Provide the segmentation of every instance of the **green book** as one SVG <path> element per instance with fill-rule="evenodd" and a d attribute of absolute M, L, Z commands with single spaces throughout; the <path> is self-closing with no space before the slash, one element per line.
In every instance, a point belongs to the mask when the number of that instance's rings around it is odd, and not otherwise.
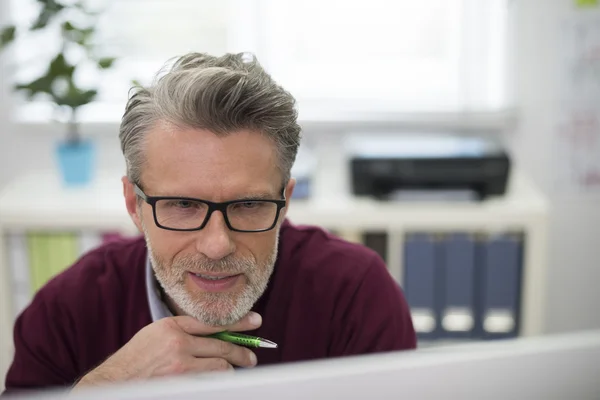
<path fill-rule="evenodd" d="M 60 263 L 61 251 L 60 247 L 61 243 L 59 233 L 54 233 L 45 235 L 46 255 L 46 261 L 44 277 L 44 282 L 46 282 L 52 278 L 57 272 L 59 268 Z"/>
<path fill-rule="evenodd" d="M 48 234 L 47 239 L 48 269 L 46 278 L 46 282 L 50 279 L 64 271 L 67 268 L 76 260 L 77 254 L 77 239 L 75 234 L 64 232 L 58 232 L 56 233 Z"/>
<path fill-rule="evenodd" d="M 32 296 L 41 286 L 41 266 L 45 257 L 44 250 L 42 246 L 43 242 L 42 241 L 41 234 L 37 232 L 29 232 L 27 235 L 27 241 L 31 287 Z"/>
<path fill-rule="evenodd" d="M 39 234 L 38 240 L 40 251 L 38 271 L 38 289 L 45 285 L 47 281 L 48 281 L 52 274 L 51 269 L 51 237 L 48 233 L 44 232 L 44 233 Z"/>
<path fill-rule="evenodd" d="M 72 233 L 66 232 L 56 236 L 56 248 L 57 256 L 54 272 L 55 275 L 61 273 L 75 262 L 78 256 L 78 245 L 77 236 Z"/>
<path fill-rule="evenodd" d="M 58 232 L 31 232 L 27 234 L 27 239 L 29 258 L 29 267 L 31 279 L 31 286 L 32 294 L 34 294 L 52 278 L 63 271 L 74 263 L 78 256 L 78 245 L 76 235 L 72 233 Z"/>

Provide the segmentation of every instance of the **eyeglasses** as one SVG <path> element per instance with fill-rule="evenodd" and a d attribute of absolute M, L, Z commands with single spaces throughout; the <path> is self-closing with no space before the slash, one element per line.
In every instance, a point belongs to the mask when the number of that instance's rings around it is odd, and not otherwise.
<path fill-rule="evenodd" d="M 177 231 L 194 231 L 203 229 L 214 211 L 222 212 L 226 224 L 230 230 L 240 232 L 264 232 L 274 228 L 278 219 L 280 210 L 286 206 L 286 200 L 282 189 L 283 200 L 244 199 L 217 203 L 193 198 L 181 197 L 147 196 L 138 185 L 134 184 L 135 193 L 148 204 L 152 206 L 155 224 L 162 229 Z"/>

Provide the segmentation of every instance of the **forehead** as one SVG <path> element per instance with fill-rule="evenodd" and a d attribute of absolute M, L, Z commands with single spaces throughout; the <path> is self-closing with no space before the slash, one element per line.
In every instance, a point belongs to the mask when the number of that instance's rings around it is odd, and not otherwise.
<path fill-rule="evenodd" d="M 178 195 L 196 197 L 214 201 L 223 201 L 246 195 L 270 193 L 274 195 L 279 193 L 282 178 L 278 168 L 275 145 L 271 140 L 258 132 L 250 130 L 240 130 L 226 135 L 218 136 L 209 130 L 190 128 L 179 128 L 160 122 L 146 136 L 144 146 L 145 165 L 142 174 L 142 181 L 145 188 L 151 195 Z"/>

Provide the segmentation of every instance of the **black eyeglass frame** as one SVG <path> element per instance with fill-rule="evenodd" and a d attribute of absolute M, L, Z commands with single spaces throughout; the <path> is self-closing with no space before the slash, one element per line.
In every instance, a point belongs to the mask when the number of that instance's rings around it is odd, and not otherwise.
<path fill-rule="evenodd" d="M 213 202 L 195 198 L 171 196 L 150 196 L 144 193 L 138 184 L 133 184 L 135 193 L 143 200 L 152 207 L 154 222 L 159 228 L 172 231 L 198 231 L 205 227 L 214 211 L 220 211 L 224 218 L 226 225 L 231 231 L 247 233 L 256 233 L 265 232 L 273 229 L 276 225 L 280 215 L 280 211 L 286 206 L 285 191 L 285 187 L 282 191 L 282 195 L 283 199 L 279 200 L 271 199 L 244 199 L 221 202 Z M 199 227 L 193 228 L 173 228 L 167 227 L 159 223 L 156 211 L 156 203 L 161 200 L 176 200 L 191 201 L 203 203 L 208 206 L 208 210 L 203 222 Z M 273 203 L 277 205 L 277 211 L 273 223 L 268 228 L 257 230 L 242 230 L 234 228 L 230 223 L 227 213 L 227 208 L 230 204 L 253 202 L 260 202 Z"/>

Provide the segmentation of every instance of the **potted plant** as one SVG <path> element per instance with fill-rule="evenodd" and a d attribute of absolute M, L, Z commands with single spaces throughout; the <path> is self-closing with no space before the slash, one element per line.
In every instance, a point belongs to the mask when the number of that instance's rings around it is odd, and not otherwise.
<path fill-rule="evenodd" d="M 99 90 L 93 87 L 84 87 L 77 82 L 75 72 L 79 68 L 92 66 L 100 71 L 110 69 L 116 58 L 98 55 L 93 42 L 97 17 L 100 13 L 87 9 L 83 2 L 70 2 L 64 4 L 56 0 L 36 0 L 40 7 L 37 17 L 31 26 L 22 28 L 12 25 L 6 26 L 0 30 L 0 50 L 4 49 L 21 35 L 47 33 L 51 30 L 60 31 L 60 46 L 50 58 L 44 72 L 29 82 L 19 82 L 14 85 L 14 90 L 25 92 L 27 99 L 45 98 L 52 103 L 56 112 L 66 121 L 66 138 L 59 142 L 56 150 L 59 168 L 64 183 L 70 186 L 86 184 L 92 179 L 95 163 L 95 146 L 91 140 L 82 138 L 78 115 L 80 108 L 96 99 Z"/>

